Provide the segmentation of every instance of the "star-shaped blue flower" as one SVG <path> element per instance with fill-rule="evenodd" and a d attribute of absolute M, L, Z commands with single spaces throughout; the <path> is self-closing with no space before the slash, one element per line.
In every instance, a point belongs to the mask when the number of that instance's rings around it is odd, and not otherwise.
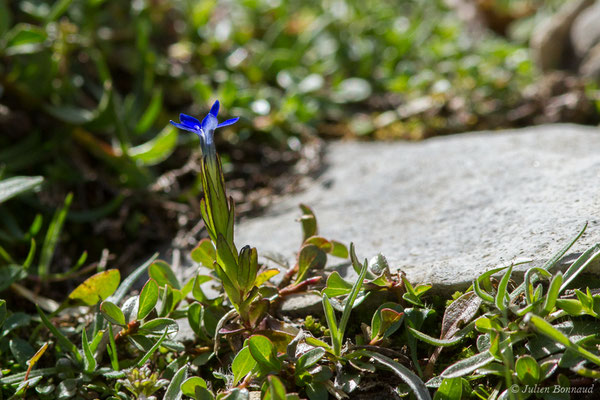
<path fill-rule="evenodd" d="M 220 105 L 219 101 L 215 101 L 210 111 L 201 122 L 195 118 L 185 114 L 180 114 L 180 124 L 170 120 L 171 124 L 178 128 L 195 133 L 200 137 L 203 153 L 214 153 L 214 145 L 213 138 L 214 130 L 218 128 L 231 125 L 238 121 L 239 117 L 229 119 L 221 123 L 218 123 L 217 115 L 218 115 Z"/>

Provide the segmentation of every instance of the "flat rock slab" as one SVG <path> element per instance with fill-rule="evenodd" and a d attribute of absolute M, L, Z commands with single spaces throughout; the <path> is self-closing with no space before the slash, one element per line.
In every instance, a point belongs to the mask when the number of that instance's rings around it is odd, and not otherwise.
<path fill-rule="evenodd" d="M 381 252 L 387 257 L 391 268 L 403 270 L 413 283 L 432 283 L 435 289 L 446 291 L 468 286 L 476 276 L 493 267 L 524 259 L 532 259 L 534 265 L 543 263 L 573 237 L 588 220 L 589 225 L 585 235 L 577 242 L 570 253 L 571 258 L 600 240 L 600 132 L 597 128 L 571 125 L 546 125 L 516 130 L 472 133 L 436 138 L 417 143 L 395 142 L 335 142 L 328 145 L 323 174 L 307 184 L 305 192 L 281 198 L 263 216 L 243 221 L 236 227 L 236 244 L 256 246 L 260 254 L 279 253 L 293 263 L 301 241 L 301 226 L 295 221 L 301 214 L 297 204 L 305 203 L 315 211 L 322 236 L 348 243 L 354 241 L 359 258 L 370 258 Z"/>

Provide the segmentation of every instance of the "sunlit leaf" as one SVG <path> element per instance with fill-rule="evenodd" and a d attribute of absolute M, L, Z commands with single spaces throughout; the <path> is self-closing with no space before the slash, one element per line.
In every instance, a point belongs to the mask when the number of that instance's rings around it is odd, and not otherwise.
<path fill-rule="evenodd" d="M 101 301 L 106 299 L 113 294 L 119 285 L 120 281 L 120 272 L 116 269 L 110 269 L 96 274 L 88 278 L 81 284 L 67 297 L 70 302 L 80 302 L 91 307 Z"/>
<path fill-rule="evenodd" d="M 191 258 L 196 262 L 200 263 L 208 268 L 213 269 L 213 265 L 216 260 L 216 251 L 212 242 L 208 239 L 202 239 L 198 244 L 192 251 L 190 254 Z"/>
<path fill-rule="evenodd" d="M 537 362 L 533 357 L 529 355 L 525 355 L 518 358 L 515 364 L 515 370 L 519 379 L 523 384 L 532 386 L 537 384 L 539 382 L 541 375 L 541 371 L 540 367 Z"/>
<path fill-rule="evenodd" d="M 158 164 L 168 158 L 174 150 L 177 143 L 178 134 L 177 129 L 169 125 L 164 128 L 156 137 L 147 142 L 129 149 L 129 155 L 140 165 L 150 166 Z"/>
<path fill-rule="evenodd" d="M 260 335 L 252 335 L 248 341 L 248 347 L 253 358 L 262 367 L 277 373 L 281 367 L 281 362 L 277 359 L 275 346 L 272 343 L 267 337 Z"/>
<path fill-rule="evenodd" d="M 20 177 L 14 177 L 6 179 L 0 181 L 0 204 L 11 198 L 19 195 L 33 190 L 39 187 L 45 178 L 40 176 L 24 177 Z"/>
<path fill-rule="evenodd" d="M 234 375 L 234 386 L 253 369 L 257 364 L 250 351 L 248 346 L 244 346 L 238 353 L 234 359 L 231 367 Z"/>
<path fill-rule="evenodd" d="M 159 287 L 162 287 L 166 284 L 176 289 L 181 289 L 180 284 L 171 268 L 169 264 L 162 260 L 157 260 L 150 265 L 148 269 L 149 276 L 156 281 Z"/>
<path fill-rule="evenodd" d="M 159 287 L 156 281 L 152 279 L 149 279 L 144 286 L 141 291 L 139 297 L 139 306 L 137 316 L 137 320 L 142 320 L 149 315 L 156 305 L 158 301 L 159 291 Z"/>
<path fill-rule="evenodd" d="M 126 325 L 126 322 L 124 314 L 120 308 L 112 302 L 108 301 L 103 301 L 101 305 L 100 310 L 105 318 L 110 322 L 117 325 L 124 326 Z"/>
<path fill-rule="evenodd" d="M 298 256 L 298 271 L 295 283 L 301 282 L 306 276 L 309 271 L 315 269 L 322 269 L 325 265 L 327 261 L 327 257 L 324 251 L 318 247 L 312 244 L 307 244 L 302 247 Z"/>
<path fill-rule="evenodd" d="M 188 365 L 185 365 L 179 369 L 172 378 L 170 383 L 166 390 L 165 394 L 163 398 L 165 400 L 180 400 L 183 394 L 182 389 L 182 385 L 184 381 L 185 381 L 187 377 Z"/>

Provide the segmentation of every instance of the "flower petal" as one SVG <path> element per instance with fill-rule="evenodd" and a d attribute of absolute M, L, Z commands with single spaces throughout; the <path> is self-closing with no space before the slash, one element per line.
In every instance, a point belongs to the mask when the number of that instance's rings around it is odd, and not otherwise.
<path fill-rule="evenodd" d="M 180 119 L 181 123 L 182 123 L 189 126 L 190 128 L 194 128 L 196 126 L 200 126 L 201 124 L 199 120 L 191 116 L 184 114 L 180 114 Z"/>
<path fill-rule="evenodd" d="M 239 120 L 239 117 L 234 118 L 230 119 L 229 119 L 223 122 L 218 124 L 217 127 L 218 128 L 231 125 L 235 123 Z"/>
<path fill-rule="evenodd" d="M 201 129 L 205 131 L 206 132 L 213 131 L 217 128 L 218 122 L 217 118 L 211 114 L 209 113 L 202 121 L 201 125 Z"/>
<path fill-rule="evenodd" d="M 220 104 L 218 100 L 213 104 L 209 113 L 209 114 L 215 117 L 215 119 L 218 115 Z"/>
<path fill-rule="evenodd" d="M 180 129 L 181 129 L 199 134 L 199 130 L 192 127 L 186 124 L 177 123 L 171 120 L 170 123 L 176 127 Z"/>

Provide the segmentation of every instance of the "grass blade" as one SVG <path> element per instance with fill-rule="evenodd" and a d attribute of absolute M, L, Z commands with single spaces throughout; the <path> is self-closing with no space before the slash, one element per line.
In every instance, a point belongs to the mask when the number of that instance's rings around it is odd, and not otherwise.
<path fill-rule="evenodd" d="M 363 284 L 368 268 L 368 263 L 366 259 L 359 274 L 359 275 L 349 295 L 344 308 L 338 330 L 339 340 L 340 344 L 343 340 L 345 329 L 349 319 L 354 303 Z M 354 246 L 351 242 L 350 248 L 351 254 L 353 254 L 352 258 L 354 263 L 356 259 L 354 248 Z"/>
<path fill-rule="evenodd" d="M 152 256 L 145 262 L 134 270 L 127 278 L 123 280 L 118 288 L 113 295 L 106 299 L 107 300 L 113 303 L 118 304 L 129 291 L 132 286 L 137 280 L 156 259 L 160 254 L 156 253 Z"/>
<path fill-rule="evenodd" d="M 571 282 L 594 261 L 595 261 L 598 256 L 600 256 L 600 243 L 597 243 L 584 252 L 567 270 L 564 275 L 562 284 L 561 285 L 559 293 L 566 289 Z"/>
<path fill-rule="evenodd" d="M 38 269 L 38 273 L 41 278 L 47 275 L 52 258 L 61 233 L 64 222 L 73 197 L 72 193 L 69 193 L 65 199 L 63 207 L 56 211 L 47 231 L 44 242 L 42 247 Z"/>
<path fill-rule="evenodd" d="M 566 245 L 551 257 L 542 267 L 543 269 L 548 270 L 552 269 L 560 260 L 573 245 L 584 233 L 588 225 L 587 221 L 578 234 Z M 516 288 L 510 295 L 511 301 L 518 296 L 524 291 L 525 287 L 525 282 L 524 282 Z M 532 284 L 535 284 L 537 280 L 535 278 L 532 282 Z"/>
<path fill-rule="evenodd" d="M 387 357 L 375 352 L 364 350 L 359 350 L 358 353 L 371 358 L 380 364 L 388 368 L 404 381 L 412 390 L 415 397 L 419 400 L 431 400 L 429 392 L 423 381 L 419 377 L 406 367 L 395 361 Z"/>
<path fill-rule="evenodd" d="M 183 394 L 181 387 L 183 383 L 187 377 L 188 366 L 185 365 L 176 372 L 167 388 L 164 396 L 164 400 L 180 400 Z"/>
<path fill-rule="evenodd" d="M 83 361 L 81 356 L 78 351 L 77 347 L 61 332 L 54 326 L 39 306 L 36 305 L 36 308 L 41 318 L 42 322 L 51 332 L 55 337 L 59 343 L 64 349 L 68 351 L 73 355 L 77 362 L 81 363 Z"/>

